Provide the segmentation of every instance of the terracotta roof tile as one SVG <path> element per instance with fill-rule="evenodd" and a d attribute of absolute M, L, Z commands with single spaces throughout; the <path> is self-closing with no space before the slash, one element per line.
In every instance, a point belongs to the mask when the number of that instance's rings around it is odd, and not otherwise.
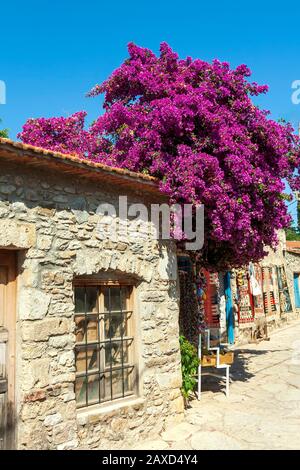
<path fill-rule="evenodd" d="M 299 248 L 300 250 L 300 241 L 291 241 L 287 240 L 286 242 L 286 246 L 290 248 Z"/>
<path fill-rule="evenodd" d="M 24 163 L 32 161 L 32 163 L 45 165 L 53 163 L 60 165 L 67 164 L 69 167 L 80 168 L 82 173 L 95 177 L 95 171 L 102 175 L 102 178 L 105 175 L 117 182 L 122 180 L 125 185 L 143 188 L 152 192 L 159 193 L 158 183 L 158 179 L 148 175 L 134 172 L 129 170 L 112 167 L 104 164 L 83 159 L 73 154 L 65 154 L 58 152 L 48 150 L 34 146 L 13 141 L 9 139 L 0 138 L 0 158 L 6 156 L 15 154 L 15 156 L 24 157 Z"/>
<path fill-rule="evenodd" d="M 300 254 L 300 241 L 286 241 L 286 249 L 287 251 L 295 253 Z"/>

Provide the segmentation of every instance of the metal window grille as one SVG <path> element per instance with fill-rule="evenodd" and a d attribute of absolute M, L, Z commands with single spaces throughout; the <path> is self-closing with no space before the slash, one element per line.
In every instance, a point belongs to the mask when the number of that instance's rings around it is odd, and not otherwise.
<path fill-rule="evenodd" d="M 133 349 L 134 345 L 134 339 L 132 322 L 133 312 L 131 305 L 131 299 L 132 287 L 117 285 L 80 285 L 75 287 L 75 308 L 76 342 L 75 350 L 76 358 L 76 382 L 75 387 L 77 406 L 81 408 L 126 397 L 134 394 L 135 388 L 135 370 Z"/>

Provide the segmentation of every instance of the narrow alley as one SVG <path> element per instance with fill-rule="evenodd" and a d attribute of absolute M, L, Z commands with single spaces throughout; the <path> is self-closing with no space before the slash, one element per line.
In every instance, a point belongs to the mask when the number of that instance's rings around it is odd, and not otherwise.
<path fill-rule="evenodd" d="M 145 442 L 135 448 L 144 449 L 193 450 L 212 449 L 300 449 L 300 322 L 297 321 L 283 329 L 272 333 L 269 341 L 263 341 L 257 344 L 250 344 L 236 349 L 236 360 L 231 372 L 230 396 L 228 400 L 222 392 L 222 384 L 216 384 L 216 379 L 210 378 L 200 401 L 192 400 L 191 408 L 186 411 L 186 417 L 184 422 L 165 431 L 161 436 L 160 440 Z"/>

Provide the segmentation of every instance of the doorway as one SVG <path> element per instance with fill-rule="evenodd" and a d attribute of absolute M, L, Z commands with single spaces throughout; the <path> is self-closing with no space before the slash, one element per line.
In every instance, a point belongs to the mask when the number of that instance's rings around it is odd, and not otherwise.
<path fill-rule="evenodd" d="M 15 376 L 16 320 L 16 252 L 11 250 L 0 250 L 0 450 L 5 449 L 13 449 L 15 446 Z"/>

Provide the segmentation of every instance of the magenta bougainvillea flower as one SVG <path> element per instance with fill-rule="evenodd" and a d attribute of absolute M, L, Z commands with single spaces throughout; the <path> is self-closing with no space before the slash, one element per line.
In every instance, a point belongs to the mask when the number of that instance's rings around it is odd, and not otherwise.
<path fill-rule="evenodd" d="M 146 172 L 159 178 L 161 191 L 169 195 L 172 202 L 183 203 L 205 204 L 205 245 L 200 254 L 205 266 L 215 269 L 224 269 L 262 259 L 265 245 L 275 246 L 277 242 L 276 231 L 287 226 L 290 221 L 283 195 L 285 178 L 296 187 L 299 182 L 295 174 L 299 161 L 299 142 L 290 125 L 268 119 L 268 113 L 259 109 L 253 104 L 251 97 L 266 92 L 268 87 L 249 82 L 250 71 L 244 64 L 232 70 L 228 64 L 217 60 L 210 63 L 197 59 L 180 60 L 167 44 L 162 43 L 159 58 L 150 50 L 129 43 L 129 58 L 103 83 L 90 90 L 89 97 L 105 93 L 104 111 L 88 130 L 84 128 L 85 112 L 79 112 L 67 118 L 37 119 L 28 120 L 19 136 L 23 142 L 67 153 L 74 153 L 82 157 L 135 171 Z"/>

